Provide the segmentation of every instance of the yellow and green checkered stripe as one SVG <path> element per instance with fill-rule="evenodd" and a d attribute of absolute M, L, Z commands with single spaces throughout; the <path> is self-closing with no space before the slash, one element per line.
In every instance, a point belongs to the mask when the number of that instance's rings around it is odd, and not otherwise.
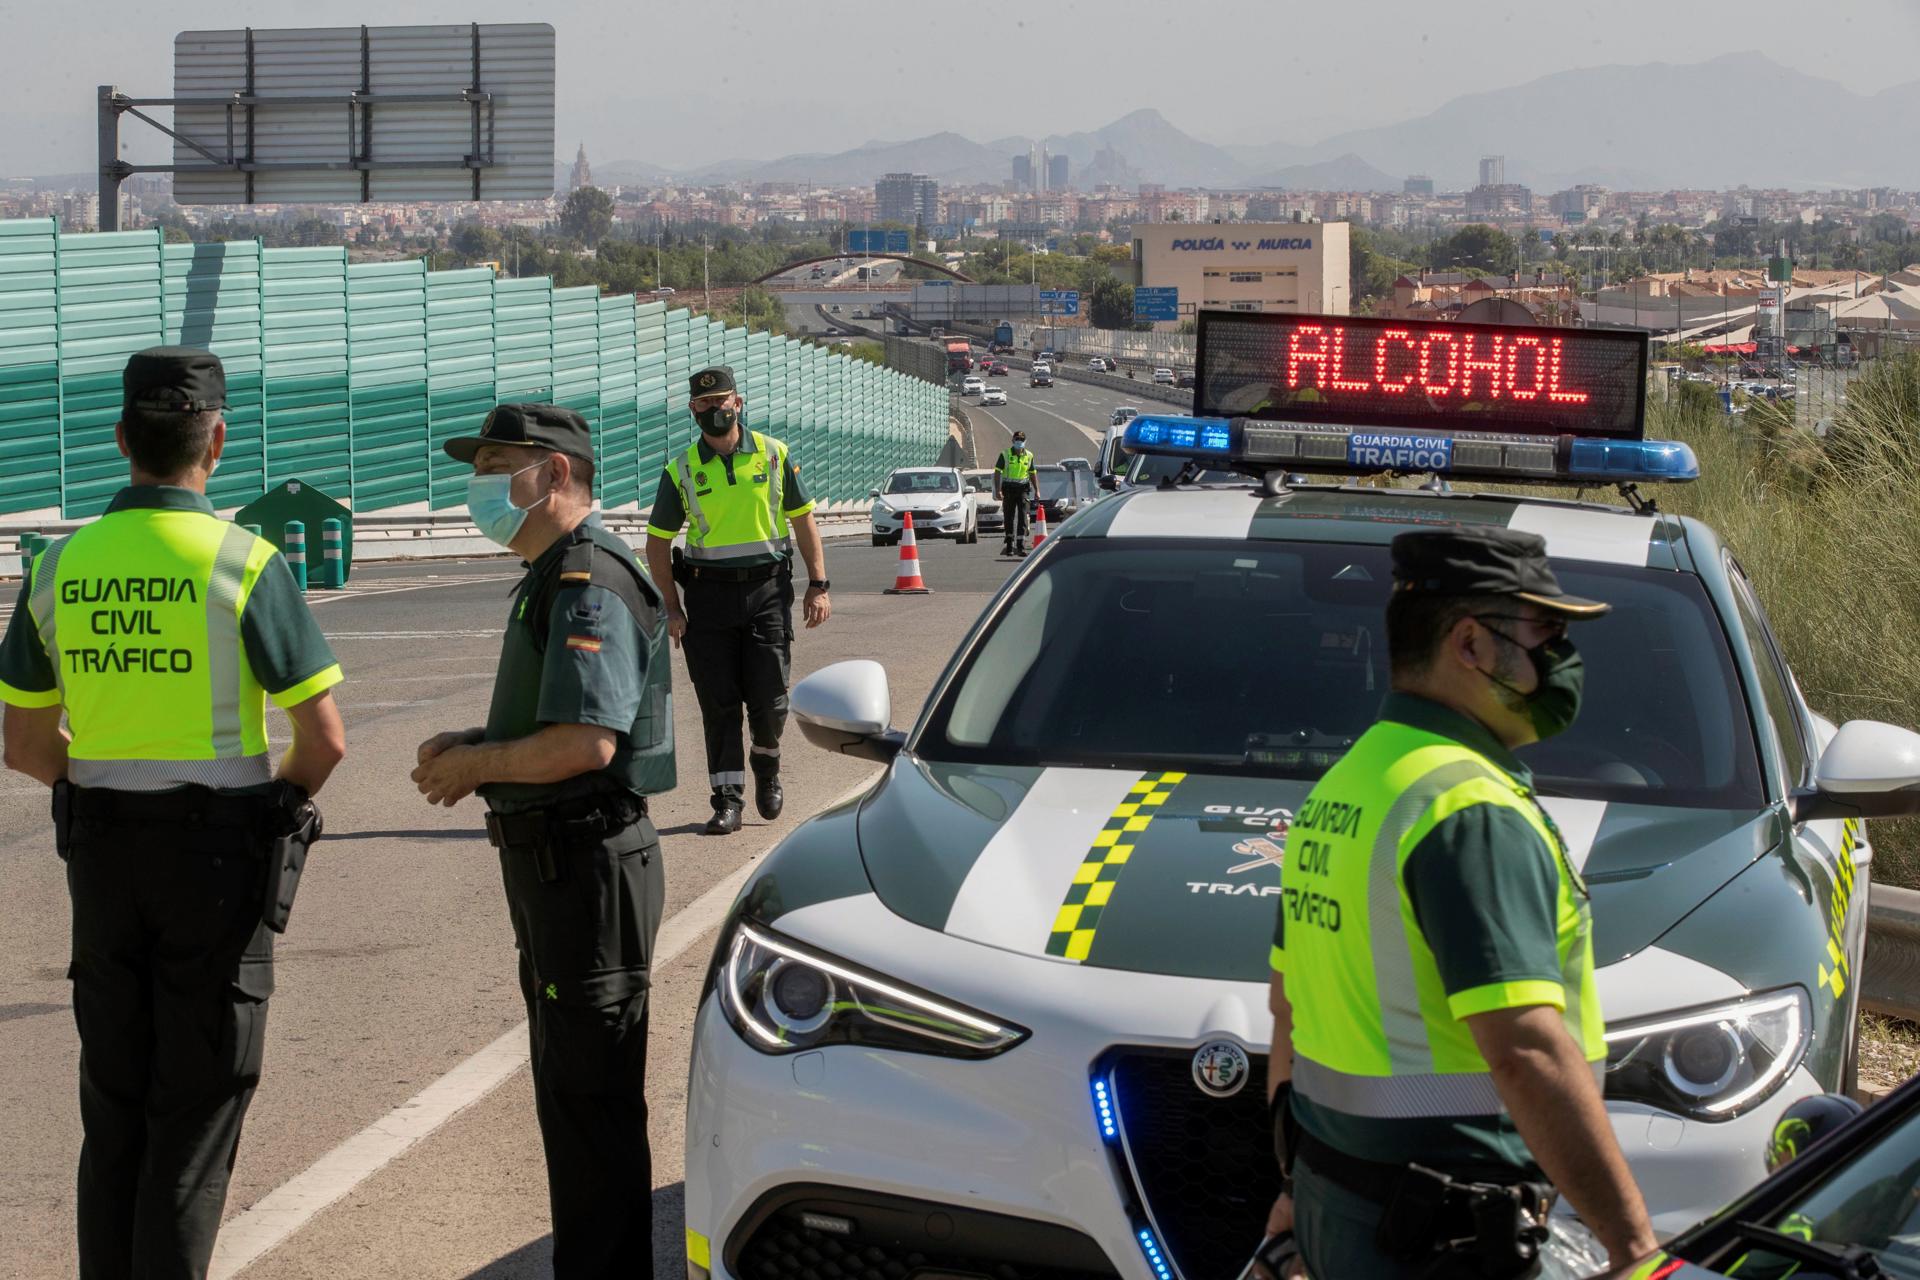
<path fill-rule="evenodd" d="M 1186 775 L 1178 771 L 1145 775 L 1131 787 L 1124 801 L 1114 809 L 1077 869 L 1050 932 L 1046 950 L 1049 955 L 1079 962 L 1088 959 L 1100 920 L 1121 873 L 1131 857 L 1137 841 Z"/>

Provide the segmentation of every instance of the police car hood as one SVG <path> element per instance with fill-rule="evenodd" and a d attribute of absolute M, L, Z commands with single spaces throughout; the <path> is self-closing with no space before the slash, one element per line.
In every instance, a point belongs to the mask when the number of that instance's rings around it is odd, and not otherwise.
<path fill-rule="evenodd" d="M 1287 824 L 1311 787 L 1308 782 L 1148 770 L 945 764 L 902 755 L 860 808 L 860 852 L 875 892 L 890 909 L 909 920 L 974 942 L 1060 961 L 1142 972 L 1223 980 L 1265 981 Z M 1646 947 L 1771 846 L 1773 824 L 1752 814 L 1551 798 L 1545 801 L 1590 887 L 1594 904 L 1596 964 L 1605 966 Z"/>

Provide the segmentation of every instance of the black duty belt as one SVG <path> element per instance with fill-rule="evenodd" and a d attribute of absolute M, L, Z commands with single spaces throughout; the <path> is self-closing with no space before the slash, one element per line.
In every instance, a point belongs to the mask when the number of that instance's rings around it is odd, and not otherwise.
<path fill-rule="evenodd" d="M 685 567 L 689 580 L 728 583 L 747 583 L 763 581 L 774 577 L 786 570 L 788 564 L 784 561 L 745 567 L 736 567 L 705 565 L 689 560 Z"/>
<path fill-rule="evenodd" d="M 486 816 L 486 828 L 490 844 L 497 848 L 543 846 L 555 840 L 567 841 L 597 837 L 621 830 L 649 814 L 645 798 L 629 796 L 597 795 L 563 802 L 551 806 L 515 813 L 489 812 Z"/>
<path fill-rule="evenodd" d="M 1406 1178 L 1409 1166 L 1372 1161 L 1340 1151 L 1303 1129 L 1300 1135 L 1299 1157 L 1312 1166 L 1315 1172 L 1356 1195 L 1383 1205 L 1391 1204 Z M 1512 1166 L 1482 1166 L 1462 1175 L 1462 1180 L 1517 1185 L 1527 1180 L 1527 1172 Z"/>
<path fill-rule="evenodd" d="M 197 784 L 164 791 L 150 792 L 73 787 L 70 813 L 77 820 L 106 825 L 165 824 L 204 828 L 247 828 L 261 825 L 271 813 L 272 802 L 265 794 L 239 794 L 216 791 Z"/>

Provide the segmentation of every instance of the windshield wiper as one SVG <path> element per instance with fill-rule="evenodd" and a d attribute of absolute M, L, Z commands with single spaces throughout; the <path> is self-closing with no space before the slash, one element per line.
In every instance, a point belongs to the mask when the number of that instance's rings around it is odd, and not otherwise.
<path fill-rule="evenodd" d="M 1736 1238 L 1760 1245 L 1770 1252 L 1799 1262 L 1832 1269 L 1836 1280 L 1884 1280 L 1887 1275 L 1873 1252 L 1860 1246 L 1832 1244 L 1794 1236 L 1756 1222 L 1736 1221 L 1732 1227 Z"/>

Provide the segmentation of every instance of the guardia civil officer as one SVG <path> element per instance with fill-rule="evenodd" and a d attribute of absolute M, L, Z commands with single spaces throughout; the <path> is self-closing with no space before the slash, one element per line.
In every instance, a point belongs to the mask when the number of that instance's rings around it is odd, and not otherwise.
<path fill-rule="evenodd" d="M 1034 492 L 1034 458 L 1028 450 L 1025 432 L 1016 430 L 1012 435 L 1010 446 L 999 455 L 994 468 L 995 496 L 1002 504 L 1005 537 L 1003 555 L 1025 557 L 1028 553 L 1027 539 L 1030 503 Z"/>
<path fill-rule="evenodd" d="M 555 1276 L 563 1278 L 651 1276 L 651 1166 L 644 1090 L 650 961 L 662 911 L 665 874 L 647 797 L 670 790 L 676 781 L 669 664 L 661 596 L 623 541 L 605 530 L 593 511 L 591 427 L 577 413 L 547 404 L 504 404 L 491 411 L 479 435 L 447 440 L 446 453 L 476 468 L 468 489 L 468 511 L 485 536 L 521 555 L 529 565 L 510 607 L 486 726 L 438 734 L 420 745 L 413 779 L 429 802 L 451 806 L 475 790 L 486 800 L 488 840 L 498 849 L 529 1019 L 536 1109 L 548 1165 Z"/>
<path fill-rule="evenodd" d="M 670 633 L 685 649 L 687 665 L 701 707 L 713 811 L 705 834 L 726 835 L 740 829 L 747 764 L 752 764 L 756 809 L 764 819 L 777 818 L 785 801 L 779 775 L 781 738 L 787 717 L 792 630 L 792 545 L 796 542 L 810 578 L 803 601 L 807 627 L 824 624 L 831 612 L 823 545 L 799 471 L 784 442 L 745 427 L 744 406 L 730 366 L 700 370 L 690 377 L 690 410 L 701 431 L 698 439 L 665 467 L 650 515 L 646 553 L 654 577 L 665 594 Z M 678 558 L 671 543 L 683 526 L 688 530 L 684 558 Z M 742 705 L 752 749 L 742 758 Z"/>
<path fill-rule="evenodd" d="M 275 546 L 216 516 L 205 487 L 226 446 L 224 368 L 208 351 L 156 347 L 128 360 L 116 444 L 129 461 L 130 480 L 97 521 L 52 544 L 33 559 L 0 651 L 6 765 L 52 787 L 56 849 L 65 860 L 73 913 L 70 975 L 80 1040 L 81 1149 L 77 1193 L 80 1275 L 87 1280 L 141 1276 L 202 1277 L 210 1261 L 245 1114 L 261 1074 L 268 999 L 273 989 L 271 927 L 284 928 L 294 876 L 319 823 L 310 803 L 345 753 L 342 723 L 330 690 L 342 673 Z M 263 714 L 267 696 L 290 715 L 294 742 L 273 768 Z"/>
<path fill-rule="evenodd" d="M 1503 1277 L 1531 1275 L 1553 1186 L 1567 1199 L 1620 1265 L 1654 1247 L 1648 1217 L 1607 1118 L 1598 1081 L 1606 1054 L 1593 971 L 1587 891 L 1514 749 L 1565 730 L 1579 712 L 1584 669 L 1567 627 L 1609 608 L 1562 591 L 1538 536 L 1497 528 L 1404 533 L 1392 542 L 1394 588 L 1386 618 L 1393 687 L 1376 722 L 1312 790 L 1287 836 L 1269 996 L 1275 1019 L 1270 1077 L 1278 1152 L 1293 1189 L 1276 1203 L 1269 1232 L 1293 1228 L 1311 1276 Z"/>

